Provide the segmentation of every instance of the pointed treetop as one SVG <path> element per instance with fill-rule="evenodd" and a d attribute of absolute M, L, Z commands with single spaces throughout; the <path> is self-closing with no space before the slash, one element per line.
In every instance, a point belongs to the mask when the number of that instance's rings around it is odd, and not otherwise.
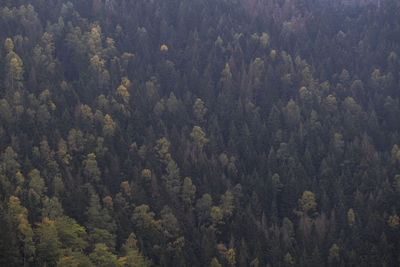
<path fill-rule="evenodd" d="M 168 46 L 164 44 L 162 46 L 161 44 L 160 51 L 163 52 L 168 52 Z"/>

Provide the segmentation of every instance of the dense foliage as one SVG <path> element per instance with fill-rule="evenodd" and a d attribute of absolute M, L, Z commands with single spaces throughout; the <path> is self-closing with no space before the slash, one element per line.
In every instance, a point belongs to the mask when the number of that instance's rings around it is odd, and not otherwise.
<path fill-rule="evenodd" d="M 365 1 L 291 0 L 28 0 L 1 0 L 0 8 L 0 266 L 385 266 L 400 266 L 400 60 L 400 2 L 396 0 Z"/>

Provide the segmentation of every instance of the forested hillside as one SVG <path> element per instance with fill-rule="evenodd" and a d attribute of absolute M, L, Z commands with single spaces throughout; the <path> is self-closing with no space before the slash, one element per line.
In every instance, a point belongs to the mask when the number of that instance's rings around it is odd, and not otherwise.
<path fill-rule="evenodd" d="M 0 0 L 0 266 L 142 266 L 400 266 L 400 2 L 396 0 L 359 1 L 330 0 Z"/>

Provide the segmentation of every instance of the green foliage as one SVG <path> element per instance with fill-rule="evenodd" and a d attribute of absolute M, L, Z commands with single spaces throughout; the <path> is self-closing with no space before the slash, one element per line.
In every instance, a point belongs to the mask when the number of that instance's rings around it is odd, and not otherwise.
<path fill-rule="evenodd" d="M 294 264 L 295 263 L 293 258 L 292 256 L 289 252 L 285 254 L 284 260 L 285 266 L 293 266 Z"/>
<path fill-rule="evenodd" d="M 374 1 L 255 1 L 235 0 L 148 1 L 4 0 L 0 3 L 0 226 L 0 265 L 21 266 L 367 266 L 399 266 L 400 160 L 400 96 L 399 92 L 400 74 L 399 4 L 397 0 Z"/>
<path fill-rule="evenodd" d="M 178 221 L 172 211 L 168 206 L 166 206 L 162 209 L 161 214 L 161 218 L 162 224 L 164 231 L 165 235 L 169 237 L 177 237 L 180 231 Z"/>
<path fill-rule="evenodd" d="M 347 217 L 348 223 L 350 227 L 353 227 L 355 223 L 355 214 L 353 209 L 351 208 L 350 208 L 347 213 Z"/>
<path fill-rule="evenodd" d="M 34 234 L 31 226 L 28 220 L 28 212 L 26 208 L 21 205 L 19 198 L 14 196 L 10 196 L 8 204 L 8 212 L 13 224 L 14 228 L 17 232 L 17 236 L 18 240 L 21 244 L 21 248 L 24 261 L 33 262 L 36 249 L 34 244 L 33 239 Z"/>
<path fill-rule="evenodd" d="M 122 248 L 124 252 L 124 256 L 118 259 L 118 263 L 119 262 L 121 266 L 136 267 L 146 267 L 151 266 L 151 261 L 149 260 L 140 253 L 137 247 L 137 242 L 136 237 L 134 233 L 131 233 L 128 238 L 124 244 Z"/>
<path fill-rule="evenodd" d="M 233 197 L 232 193 L 228 190 L 227 190 L 224 195 L 221 196 L 221 204 L 220 206 L 224 214 L 224 216 L 226 216 L 228 217 L 232 215 L 234 208 L 233 201 Z"/>
<path fill-rule="evenodd" d="M 307 214 L 316 210 L 317 204 L 315 200 L 315 195 L 310 191 L 304 191 L 302 196 L 300 200 L 299 198 L 299 205 L 302 211 L 306 214 Z"/>
<path fill-rule="evenodd" d="M 23 66 L 23 62 L 21 58 L 14 52 L 10 50 L 6 57 L 6 71 L 7 69 L 6 76 L 5 85 L 8 90 L 17 90 L 22 88 L 23 86 L 23 75 L 24 71 Z M 11 46 L 6 47 L 6 49 L 9 49 L 13 46 L 9 45 Z"/>
<path fill-rule="evenodd" d="M 96 155 L 93 153 L 89 153 L 86 158 L 83 162 L 84 169 L 83 170 L 85 175 L 89 181 L 94 182 L 99 182 L 101 173 L 98 167 L 98 165 L 96 159 Z"/>
<path fill-rule="evenodd" d="M 109 114 L 107 114 L 104 116 L 104 120 L 103 131 L 104 136 L 111 136 L 111 138 L 114 134 L 116 129 L 116 124 Z"/>
<path fill-rule="evenodd" d="M 193 113 L 195 117 L 198 121 L 203 121 L 204 119 L 204 117 L 207 112 L 207 108 L 205 106 L 204 102 L 199 98 L 197 98 L 193 106 Z"/>
<path fill-rule="evenodd" d="M 84 148 L 85 142 L 82 131 L 74 129 L 71 129 L 69 132 L 67 139 L 68 145 L 69 150 L 75 152 L 81 152 Z"/>
<path fill-rule="evenodd" d="M 210 267 L 222 267 L 222 266 L 218 261 L 218 259 L 214 257 L 211 262 L 210 265 Z"/>
<path fill-rule="evenodd" d="M 167 99 L 166 103 L 166 107 L 169 112 L 174 114 L 175 113 L 178 111 L 180 105 L 178 100 L 173 92 L 171 92 L 168 99 Z"/>
<path fill-rule="evenodd" d="M 89 238 L 90 244 L 95 244 L 100 243 L 104 244 L 110 249 L 114 249 L 115 247 L 115 238 L 111 233 L 104 229 L 95 228 L 89 232 Z"/>
<path fill-rule="evenodd" d="M 129 102 L 130 95 L 127 89 L 124 85 L 121 84 L 117 89 L 116 92 L 117 94 L 122 100 L 125 104 L 128 104 Z"/>
<path fill-rule="evenodd" d="M 225 89 L 226 88 L 230 88 L 232 85 L 232 75 L 229 64 L 227 63 L 226 63 L 224 68 L 222 72 L 221 73 L 221 81 Z"/>
<path fill-rule="evenodd" d="M 222 218 L 223 220 L 223 212 L 220 207 L 216 206 L 212 206 L 210 212 L 210 219 L 213 225 L 216 226 L 223 223 Z"/>
<path fill-rule="evenodd" d="M 156 155 L 160 161 L 164 162 L 165 163 L 169 163 L 171 159 L 171 155 L 169 152 L 170 143 L 165 137 L 158 139 L 154 148 Z"/>
<path fill-rule="evenodd" d="M 185 204 L 189 206 L 191 206 L 192 205 L 195 198 L 196 188 L 196 187 L 192 182 L 191 178 L 187 177 L 186 177 L 183 182 L 182 189 L 182 199 Z"/>
<path fill-rule="evenodd" d="M 58 260 L 61 246 L 58 236 L 56 227 L 55 222 L 45 217 L 42 222 L 38 224 L 38 226 L 35 232 L 38 242 L 36 247 L 38 260 L 39 265 L 44 266 L 49 265 L 53 267 Z"/>
<path fill-rule="evenodd" d="M 205 137 L 206 135 L 202 129 L 198 126 L 194 126 L 192 132 L 190 133 L 190 137 L 191 137 L 195 146 L 201 150 L 202 150 L 204 146 L 209 140 Z"/>
<path fill-rule="evenodd" d="M 11 107 L 6 99 L 1 99 L 0 102 L 0 117 L 4 122 L 11 123 L 13 119 L 13 116 Z"/>
<path fill-rule="evenodd" d="M 89 254 L 89 257 L 92 261 L 95 266 L 104 267 L 116 267 L 121 266 L 118 261 L 117 256 L 111 253 L 106 245 L 102 243 L 97 243 L 99 244 L 96 244 L 94 249 L 92 253 Z"/>
<path fill-rule="evenodd" d="M 32 195 L 33 194 L 39 198 L 42 197 L 47 190 L 44 180 L 40 175 L 40 173 L 37 169 L 33 169 L 28 175 L 30 181 L 29 183 L 29 187 L 32 191 Z"/>
<path fill-rule="evenodd" d="M 17 161 L 18 157 L 17 152 L 16 154 L 12 147 L 8 146 L 2 154 L 1 156 L 2 168 L 6 175 L 14 175 L 19 171 L 20 167 L 20 163 Z"/>
<path fill-rule="evenodd" d="M 172 195 L 175 196 L 180 192 L 181 188 L 181 184 L 180 171 L 175 161 L 171 159 L 168 164 L 166 168 L 166 173 L 163 177 L 165 181 L 167 191 Z"/>
<path fill-rule="evenodd" d="M 333 139 L 333 143 L 335 151 L 340 155 L 344 152 L 344 145 L 343 136 L 341 134 L 337 133 L 335 133 Z"/>
<path fill-rule="evenodd" d="M 62 216 L 63 214 L 63 210 L 62 205 L 58 199 L 57 197 L 48 198 L 46 195 L 43 200 L 43 206 L 42 211 L 41 213 L 43 218 L 49 218 L 50 220 L 54 220 L 58 217 Z"/>
<path fill-rule="evenodd" d="M 152 225 L 154 220 L 154 216 L 155 216 L 154 212 L 151 212 L 149 206 L 145 205 L 141 205 L 135 208 L 132 216 L 132 220 L 136 226 L 140 229 L 149 229 Z"/>
<path fill-rule="evenodd" d="M 85 228 L 81 226 L 73 219 L 66 216 L 56 217 L 55 226 L 60 243 L 62 248 L 68 248 L 72 251 L 77 251 L 82 252 L 88 245 L 87 240 L 87 236 Z"/>
<path fill-rule="evenodd" d="M 89 204 L 87 208 L 86 215 L 88 219 L 87 222 L 87 227 L 92 231 L 96 229 L 101 229 L 106 231 L 107 235 L 112 234 L 116 231 L 116 224 L 114 218 L 111 216 L 109 207 L 107 209 L 107 203 L 103 200 L 104 207 L 102 207 L 100 202 L 99 197 L 96 193 L 91 190 L 89 190 L 90 195 Z"/>
<path fill-rule="evenodd" d="M 206 220 L 210 215 L 211 208 L 212 202 L 212 197 L 208 194 L 203 194 L 203 196 L 199 199 L 197 201 L 196 206 L 196 210 L 198 218 L 200 222 Z"/>
<path fill-rule="evenodd" d="M 334 243 L 329 250 L 329 254 L 328 259 L 329 263 L 332 264 L 336 262 L 339 262 L 340 258 L 339 251 L 339 247 Z"/>
<path fill-rule="evenodd" d="M 90 267 L 94 266 L 92 262 L 90 261 L 89 257 L 84 254 L 80 252 L 76 252 L 66 251 L 63 253 L 66 255 L 61 256 L 57 262 L 57 267 Z"/>
<path fill-rule="evenodd" d="M 14 44 L 11 38 L 6 38 L 4 42 L 4 47 L 7 53 L 9 53 L 13 51 L 14 49 Z"/>

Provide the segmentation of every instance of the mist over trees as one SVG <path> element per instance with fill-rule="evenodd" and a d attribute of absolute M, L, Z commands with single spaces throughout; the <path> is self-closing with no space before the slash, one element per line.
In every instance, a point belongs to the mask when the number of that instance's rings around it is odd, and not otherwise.
<path fill-rule="evenodd" d="M 1 0 L 0 5 L 0 266 L 351 266 L 400 266 L 400 60 L 400 2 L 396 0 L 367 1 L 289 0 L 69 0 Z"/>

